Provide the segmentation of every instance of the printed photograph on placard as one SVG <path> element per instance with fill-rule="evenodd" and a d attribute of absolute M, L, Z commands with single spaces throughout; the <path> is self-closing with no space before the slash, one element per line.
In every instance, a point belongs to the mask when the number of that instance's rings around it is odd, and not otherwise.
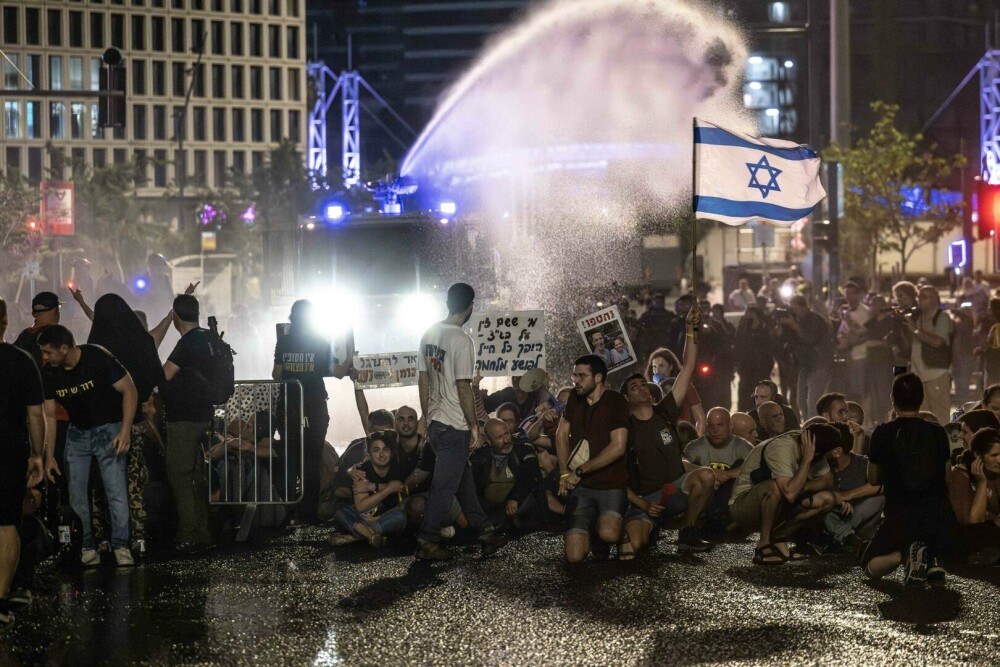
<path fill-rule="evenodd" d="M 625 367 L 636 362 L 636 354 L 627 333 L 617 306 L 610 306 L 577 320 L 578 329 L 589 351 L 605 360 L 609 371 Z"/>

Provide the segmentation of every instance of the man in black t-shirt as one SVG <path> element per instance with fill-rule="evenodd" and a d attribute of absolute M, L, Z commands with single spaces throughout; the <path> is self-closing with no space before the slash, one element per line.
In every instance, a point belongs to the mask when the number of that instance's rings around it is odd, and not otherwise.
<path fill-rule="evenodd" d="M 29 488 L 42 481 L 42 451 L 44 431 L 42 383 L 37 368 L 28 354 L 12 345 L 0 342 L 0 625 L 10 624 L 14 619 L 7 599 L 20 554 L 19 528 L 26 481 Z M 6 328 L 6 305 L 0 299 L 0 341 Z"/>
<path fill-rule="evenodd" d="M 82 543 L 81 562 L 87 566 L 97 565 L 101 561 L 95 549 L 90 518 L 89 480 L 92 460 L 96 460 L 103 481 L 112 527 L 111 544 L 118 566 L 132 566 L 133 560 L 129 548 L 130 519 L 127 494 L 127 452 L 130 446 L 131 427 L 138 405 L 138 393 L 130 375 L 106 349 L 95 345 L 76 345 L 71 333 L 60 325 L 52 325 L 39 334 L 38 341 L 44 364 L 45 413 L 52 416 L 57 401 L 69 414 L 65 461 L 71 507 L 82 523 Z"/>
<path fill-rule="evenodd" d="M 321 460 L 329 419 L 324 378 L 328 376 L 343 377 L 344 370 L 334 357 L 330 342 L 311 330 L 312 303 L 307 300 L 297 300 L 292 306 L 289 318 L 291 325 L 290 331 L 278 339 L 274 353 L 273 380 L 296 380 L 302 383 L 301 397 L 302 413 L 304 417 L 303 442 L 298 441 L 300 429 L 297 420 L 299 412 L 299 392 L 292 384 L 285 393 L 289 416 L 287 453 L 290 470 L 297 474 L 300 470 L 299 455 L 301 450 L 304 461 L 304 476 L 302 480 L 302 498 L 298 505 L 298 515 L 315 519 L 318 510 Z"/>
<path fill-rule="evenodd" d="M 570 395 L 556 434 L 556 449 L 561 473 L 559 495 L 568 496 L 566 510 L 565 557 L 569 563 L 581 563 L 591 551 L 590 535 L 595 523 L 598 538 L 606 544 L 616 544 L 620 539 L 623 516 L 627 507 L 628 474 L 625 458 L 628 430 L 628 404 L 620 394 L 606 387 L 607 366 L 600 356 L 586 355 L 576 360 L 572 377 L 575 389 Z"/>
<path fill-rule="evenodd" d="M 211 345 L 208 330 L 199 327 L 199 301 L 192 295 L 179 295 L 174 299 L 172 315 L 174 326 L 181 337 L 163 366 L 166 383 L 160 390 L 164 401 L 167 432 L 166 458 L 168 478 L 174 497 L 178 514 L 177 547 L 179 551 L 190 553 L 211 547 L 211 538 L 208 528 L 208 500 L 209 490 L 203 454 L 200 443 L 209 426 L 214 410 L 208 391 L 208 377 L 211 365 Z"/>
<path fill-rule="evenodd" d="M 698 346 L 694 335 L 687 335 L 682 366 L 670 392 L 655 405 L 644 377 L 637 373 L 626 379 L 621 387 L 630 407 L 628 455 L 630 481 L 628 495 L 632 507 L 627 514 L 625 526 L 627 541 L 621 548 L 624 554 L 639 552 L 646 547 L 653 529 L 665 519 L 684 513 L 683 527 L 679 531 L 678 548 L 683 551 L 706 551 L 711 545 L 699 537 L 695 526 L 712 495 L 716 479 L 711 469 L 694 466 L 682 460 L 682 448 L 676 429 L 676 423 L 697 362 Z M 700 311 L 692 308 L 688 316 L 688 334 L 697 330 Z"/>
<path fill-rule="evenodd" d="M 920 407 L 924 399 L 924 387 L 920 377 L 913 373 L 905 373 L 896 377 L 893 383 L 891 398 L 898 419 L 877 427 L 871 435 L 869 481 L 873 485 L 883 484 L 885 500 L 884 520 L 864 554 L 861 567 L 869 577 L 880 578 L 891 573 L 901 564 L 905 565 L 904 585 L 922 585 L 926 579 L 943 579 L 945 573 L 936 559 L 947 556 L 964 556 L 976 550 L 1000 545 L 997 526 L 989 522 L 972 526 L 959 526 L 949 502 L 947 478 L 950 467 L 950 449 L 948 435 L 942 427 L 919 417 Z"/>

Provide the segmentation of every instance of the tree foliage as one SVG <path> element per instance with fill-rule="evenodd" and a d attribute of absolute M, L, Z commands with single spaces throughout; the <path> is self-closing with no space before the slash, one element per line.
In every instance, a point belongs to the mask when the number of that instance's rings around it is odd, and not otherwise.
<path fill-rule="evenodd" d="M 35 254 L 42 245 L 42 237 L 40 232 L 30 230 L 26 223 L 27 217 L 39 215 L 39 193 L 37 188 L 33 188 L 17 171 L 11 171 L 0 176 L 0 259 L 0 286 L 13 278 L 24 268 L 24 262 Z"/>
<path fill-rule="evenodd" d="M 858 140 L 853 149 L 832 145 L 824 153 L 825 159 L 843 163 L 845 213 L 839 235 L 842 260 L 851 274 L 875 276 L 878 251 L 898 253 L 903 275 L 910 259 L 919 248 L 937 241 L 961 223 L 961 205 L 938 200 L 929 195 L 934 188 L 943 190 L 954 171 L 965 164 L 964 155 L 939 155 L 936 145 L 926 144 L 921 134 L 908 134 L 895 126 L 899 106 L 877 101 L 871 104 L 876 120 L 868 135 Z"/>

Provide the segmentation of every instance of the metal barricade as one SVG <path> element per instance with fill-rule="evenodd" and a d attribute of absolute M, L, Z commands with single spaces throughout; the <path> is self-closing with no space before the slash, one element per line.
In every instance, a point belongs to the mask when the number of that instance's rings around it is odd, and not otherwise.
<path fill-rule="evenodd" d="M 276 381 L 237 381 L 233 395 L 225 405 L 217 407 L 210 437 L 208 460 L 212 482 L 209 489 L 211 506 L 244 506 L 237 541 L 245 541 L 261 508 L 269 508 L 269 515 L 275 523 L 280 523 L 284 516 L 284 506 L 297 503 L 302 497 L 302 487 L 296 487 L 296 479 L 304 482 L 304 430 L 305 422 L 302 384 L 298 380 Z M 297 462 L 295 471 L 290 468 Z"/>

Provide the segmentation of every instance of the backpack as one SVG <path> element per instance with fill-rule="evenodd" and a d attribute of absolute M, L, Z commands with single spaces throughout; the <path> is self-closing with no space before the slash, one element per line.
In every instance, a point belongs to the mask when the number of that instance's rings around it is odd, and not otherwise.
<path fill-rule="evenodd" d="M 223 340 L 223 335 L 219 334 L 215 317 L 209 317 L 208 337 L 210 361 L 205 371 L 206 396 L 213 405 L 223 405 L 231 398 L 235 391 L 235 378 L 234 357 L 237 353 L 230 345 Z"/>
<path fill-rule="evenodd" d="M 954 336 L 954 326 L 951 326 L 949 335 L 946 340 L 946 344 L 941 347 L 936 348 L 921 342 L 920 349 L 921 359 L 925 365 L 931 368 L 946 369 L 950 367 L 952 363 L 952 352 Z M 936 327 L 939 318 L 944 312 L 939 311 L 932 317 L 932 327 Z M 949 317 L 945 313 L 944 316 Z"/>

